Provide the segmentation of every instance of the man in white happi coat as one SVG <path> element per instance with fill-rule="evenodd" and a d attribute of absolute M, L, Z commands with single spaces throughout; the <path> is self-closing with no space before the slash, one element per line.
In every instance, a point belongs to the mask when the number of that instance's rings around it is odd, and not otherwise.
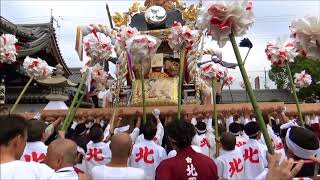
<path fill-rule="evenodd" d="M 144 139 L 139 143 L 135 144 L 133 147 L 131 156 L 129 160 L 129 165 L 132 167 L 144 169 L 146 175 L 148 179 L 154 179 L 155 177 L 155 171 L 160 162 L 166 158 L 167 156 L 166 152 L 164 148 L 156 144 L 153 140 L 156 134 L 157 129 L 153 121 L 148 121 L 144 127 L 143 130 Z"/>
<path fill-rule="evenodd" d="M 236 138 L 236 147 L 238 147 L 238 148 L 242 146 L 247 143 L 247 139 L 246 138 L 242 136 L 241 131 L 242 131 L 241 126 L 239 123 L 234 122 L 230 124 L 229 128 L 229 132 L 235 136 Z"/>
<path fill-rule="evenodd" d="M 93 167 L 99 165 L 104 165 L 111 161 L 111 153 L 109 145 L 111 143 L 107 143 L 103 141 L 104 137 L 103 135 L 103 131 L 100 125 L 101 124 L 94 124 L 90 129 L 89 136 L 90 140 L 88 144 L 87 143 L 87 148 L 85 160 L 86 168 L 88 174 L 90 175 Z"/>
<path fill-rule="evenodd" d="M 112 155 L 111 161 L 105 165 L 101 165 L 93 167 L 92 172 L 92 176 L 91 174 L 92 179 L 115 180 L 115 179 L 128 180 L 145 180 L 146 176 L 144 170 L 138 168 L 128 167 L 128 158 L 132 153 L 131 154 L 132 146 L 132 141 L 130 136 L 126 133 L 121 133 L 114 135 L 111 140 L 110 147 Z"/>
<path fill-rule="evenodd" d="M 47 125 L 47 124 L 42 121 L 38 119 L 32 119 L 27 122 L 29 123 L 28 130 L 28 136 L 27 143 L 22 156 L 21 159 L 27 162 L 33 161 L 36 162 L 42 162 L 45 158 L 47 151 L 48 145 L 47 147 L 44 143 L 51 135 L 54 131 L 55 128 L 60 124 L 61 120 L 62 119 L 58 119 L 48 126 Z"/>
<path fill-rule="evenodd" d="M 196 123 L 195 128 L 197 132 L 192 141 L 192 144 L 200 147 L 201 149 L 201 153 L 207 155 L 208 157 L 215 158 L 216 146 L 214 131 L 212 127 L 212 118 L 208 118 L 204 120 L 206 122 L 199 121 Z M 194 124 L 195 124 L 194 119 L 193 119 L 191 123 Z"/>
<path fill-rule="evenodd" d="M 47 152 L 47 148 L 48 148 L 44 143 L 46 139 L 45 134 L 46 124 L 43 122 L 39 120 L 35 119 L 28 121 L 29 125 L 28 130 L 28 137 L 26 146 L 23 154 L 21 158 L 21 160 L 23 160 L 27 162 L 33 161 L 38 162 L 42 162 L 45 158 Z"/>
<path fill-rule="evenodd" d="M 153 140 L 156 144 L 161 146 L 164 134 L 164 128 L 160 120 L 160 110 L 158 109 L 154 109 L 152 112 L 152 113 L 155 118 L 157 122 L 157 130 L 156 134 L 153 139 Z M 143 133 L 141 134 L 137 137 L 137 138 L 135 142 L 135 144 L 140 143 L 142 140 L 143 142 L 144 137 Z"/>
<path fill-rule="evenodd" d="M 27 162 L 19 160 L 23 153 L 25 147 L 28 134 L 27 131 L 28 123 L 24 118 L 20 116 L 11 115 L 9 116 L 0 116 L 0 123 L 1 121 L 0 131 L 0 179 L 46 179 L 50 179 L 55 171 L 46 165 L 35 162 Z"/>
<path fill-rule="evenodd" d="M 254 179 L 264 171 L 266 171 L 267 165 L 267 157 L 266 159 L 267 151 L 267 147 L 259 142 L 259 140 L 261 136 L 261 132 L 256 122 L 250 122 L 245 125 L 244 130 L 249 139 L 246 144 L 241 147 L 240 148 L 242 152 L 244 159 L 244 179 Z"/>
<path fill-rule="evenodd" d="M 243 155 L 240 149 L 236 147 L 236 139 L 234 135 L 230 133 L 226 132 L 221 135 L 220 142 L 223 150 L 221 152 L 219 156 L 215 161 L 217 166 L 219 179 L 223 180 L 228 179 L 244 179 L 244 165 L 243 167 L 244 160 Z"/>

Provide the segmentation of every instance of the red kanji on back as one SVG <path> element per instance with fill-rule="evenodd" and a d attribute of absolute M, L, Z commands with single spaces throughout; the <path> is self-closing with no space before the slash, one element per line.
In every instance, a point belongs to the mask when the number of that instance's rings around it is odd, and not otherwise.
<path fill-rule="evenodd" d="M 104 157 L 98 157 L 98 155 L 102 154 L 102 150 L 97 148 L 91 148 L 90 147 L 89 152 L 90 153 L 86 154 L 90 156 L 86 159 L 89 161 L 92 159 L 94 159 L 96 161 L 103 161 L 104 159 Z"/>
<path fill-rule="evenodd" d="M 46 154 L 42 153 L 38 156 L 39 155 L 35 152 L 32 152 L 31 155 L 27 154 L 24 155 L 25 161 L 28 162 L 32 161 L 37 162 L 42 162 L 44 160 L 45 156 L 45 155 Z"/>
<path fill-rule="evenodd" d="M 259 160 L 258 151 L 259 153 L 258 149 L 254 149 L 250 147 L 248 148 L 250 149 L 245 149 L 244 159 L 245 161 L 249 159 L 250 162 L 253 163 L 259 163 Z M 256 155 L 256 158 L 253 158 L 254 155 Z"/>
<path fill-rule="evenodd" d="M 138 157 L 134 160 L 137 162 L 141 160 L 142 158 L 144 162 L 150 164 L 154 163 L 154 159 L 153 156 L 154 152 L 153 149 L 148 149 L 148 147 L 143 147 L 145 148 L 140 147 L 139 149 L 139 153 L 136 153 L 136 157 Z M 151 161 L 150 159 L 149 161 L 148 157 L 150 154 L 152 157 Z"/>
<path fill-rule="evenodd" d="M 242 161 L 241 160 L 240 158 L 237 159 L 233 158 L 233 161 L 229 162 L 229 167 L 230 165 L 229 171 L 231 174 L 230 173 L 230 178 L 236 173 L 241 173 L 239 172 L 243 171 L 243 166 L 240 166 Z"/>
<path fill-rule="evenodd" d="M 207 139 L 208 138 L 203 138 L 201 142 L 200 147 L 202 147 L 206 146 L 210 148 L 210 145 Z"/>

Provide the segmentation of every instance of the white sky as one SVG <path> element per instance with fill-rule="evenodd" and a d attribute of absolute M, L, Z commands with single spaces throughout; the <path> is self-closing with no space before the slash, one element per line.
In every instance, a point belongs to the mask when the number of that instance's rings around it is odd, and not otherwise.
<path fill-rule="evenodd" d="M 108 19 L 105 7 L 106 2 L 108 2 L 112 15 L 116 11 L 125 12 L 133 1 L 116 0 L 106 1 L 42 1 L 36 0 L 32 1 L 22 0 L 18 1 L 6 0 L 1 0 L 1 15 L 14 23 L 31 23 L 48 22 L 50 18 L 50 9 L 53 9 L 53 14 L 60 27 L 55 26 L 58 37 L 58 42 L 63 56 L 69 67 L 80 67 L 82 65 L 74 49 L 76 28 L 77 25 L 83 25 L 95 23 L 103 23 L 108 24 Z M 266 58 L 264 52 L 266 42 L 275 39 L 277 36 L 289 34 L 289 26 L 292 19 L 308 15 L 313 15 L 320 16 L 320 0 L 308 0 L 293 1 L 283 0 L 279 1 L 271 0 L 266 1 L 258 0 L 254 0 L 253 3 L 256 22 L 245 37 L 249 37 L 254 46 L 247 60 L 246 67 L 250 78 L 253 79 L 257 76 L 260 76 L 261 87 L 263 88 L 264 78 L 264 69 L 269 70 L 271 65 Z M 230 42 L 223 49 L 223 57 L 225 61 L 237 63 Z M 238 69 L 231 71 L 237 79 L 241 79 L 240 71 Z M 244 58 L 247 49 L 243 47 L 240 51 Z M 234 83 L 233 88 L 239 88 L 239 80 Z M 198 1 L 182 1 L 188 3 L 198 3 Z M 267 80 L 269 86 L 274 87 L 270 80 Z M 210 2 L 203 0 L 204 4 L 208 4 Z M 242 38 L 237 38 L 239 43 Z"/>

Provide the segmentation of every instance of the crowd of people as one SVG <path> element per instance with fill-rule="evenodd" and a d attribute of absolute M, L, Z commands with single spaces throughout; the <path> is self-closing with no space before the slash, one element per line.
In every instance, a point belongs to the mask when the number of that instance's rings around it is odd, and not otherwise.
<path fill-rule="evenodd" d="M 263 118 L 275 152 L 274 154 L 268 153 L 265 139 L 253 113 L 248 109 L 226 111 L 218 114 L 218 133 L 215 133 L 214 120 L 211 113 L 205 112 L 195 108 L 192 113 L 183 113 L 182 120 L 177 120 L 175 113 L 161 114 L 160 109 L 154 109 L 144 124 L 142 120 L 142 115 L 140 111 L 130 118 L 135 118 L 135 121 L 128 121 L 126 116 L 122 116 L 122 112 L 118 113 L 113 123 L 113 125 L 107 116 L 77 115 L 72 124 L 66 132 L 58 131 L 64 117 L 45 117 L 37 116 L 31 119 L 18 115 L 1 112 L 0 118 L 0 173 L 0 179 L 132 179 L 180 180 L 251 179 L 283 179 L 302 178 L 306 179 L 318 178 L 320 149 L 319 142 L 320 134 L 319 113 L 313 112 L 305 115 L 305 126 L 301 125 L 299 120 L 295 114 L 287 113 L 284 106 L 262 112 Z"/>

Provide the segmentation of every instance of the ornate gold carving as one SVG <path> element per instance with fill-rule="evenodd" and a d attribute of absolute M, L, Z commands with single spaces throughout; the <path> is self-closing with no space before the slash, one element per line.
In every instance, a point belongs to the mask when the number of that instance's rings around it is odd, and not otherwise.
<path fill-rule="evenodd" d="M 198 12 L 197 8 L 192 4 L 192 5 L 182 12 L 183 13 L 183 17 L 185 21 L 193 22 L 196 21 Z"/>
<path fill-rule="evenodd" d="M 161 6 L 167 10 L 173 9 L 174 7 L 175 0 L 170 1 L 166 0 L 147 0 L 144 2 L 144 6 L 147 8 L 151 7 L 152 6 Z"/>
<path fill-rule="evenodd" d="M 138 12 L 139 8 L 139 4 L 138 0 L 135 0 L 131 7 L 129 9 L 129 14 L 136 13 Z"/>
<path fill-rule="evenodd" d="M 181 11 L 184 21 L 188 24 L 190 24 L 196 21 L 198 12 L 197 6 L 193 4 L 187 7 L 185 3 L 181 3 L 180 0 L 170 0 L 172 1 L 164 0 L 145 0 L 144 5 L 139 6 L 139 1 L 135 0 L 132 5 L 128 10 L 128 12 L 121 13 L 117 12 L 116 12 L 114 16 L 112 16 L 112 19 L 117 27 L 119 27 L 122 25 L 127 25 L 129 21 L 129 16 L 131 16 L 136 13 L 141 12 L 145 12 L 146 9 L 152 6 L 161 6 L 167 10 L 170 10 L 175 8 Z"/>
<path fill-rule="evenodd" d="M 117 27 L 120 27 L 122 25 L 127 25 L 129 19 L 129 15 L 127 13 L 123 13 L 123 14 L 122 16 L 119 12 L 115 12 L 115 14 L 113 17 L 112 15 L 112 19 Z"/>
<path fill-rule="evenodd" d="M 162 106 L 171 105 L 177 105 L 178 101 L 177 95 L 178 91 L 178 79 L 176 76 L 175 78 L 155 79 L 146 79 L 145 82 L 145 92 L 146 96 L 147 106 L 159 106 L 164 105 Z M 132 94 L 133 92 L 132 101 L 132 106 L 140 106 L 142 105 L 141 100 L 142 102 L 141 93 L 141 80 L 135 80 L 133 83 Z"/>

